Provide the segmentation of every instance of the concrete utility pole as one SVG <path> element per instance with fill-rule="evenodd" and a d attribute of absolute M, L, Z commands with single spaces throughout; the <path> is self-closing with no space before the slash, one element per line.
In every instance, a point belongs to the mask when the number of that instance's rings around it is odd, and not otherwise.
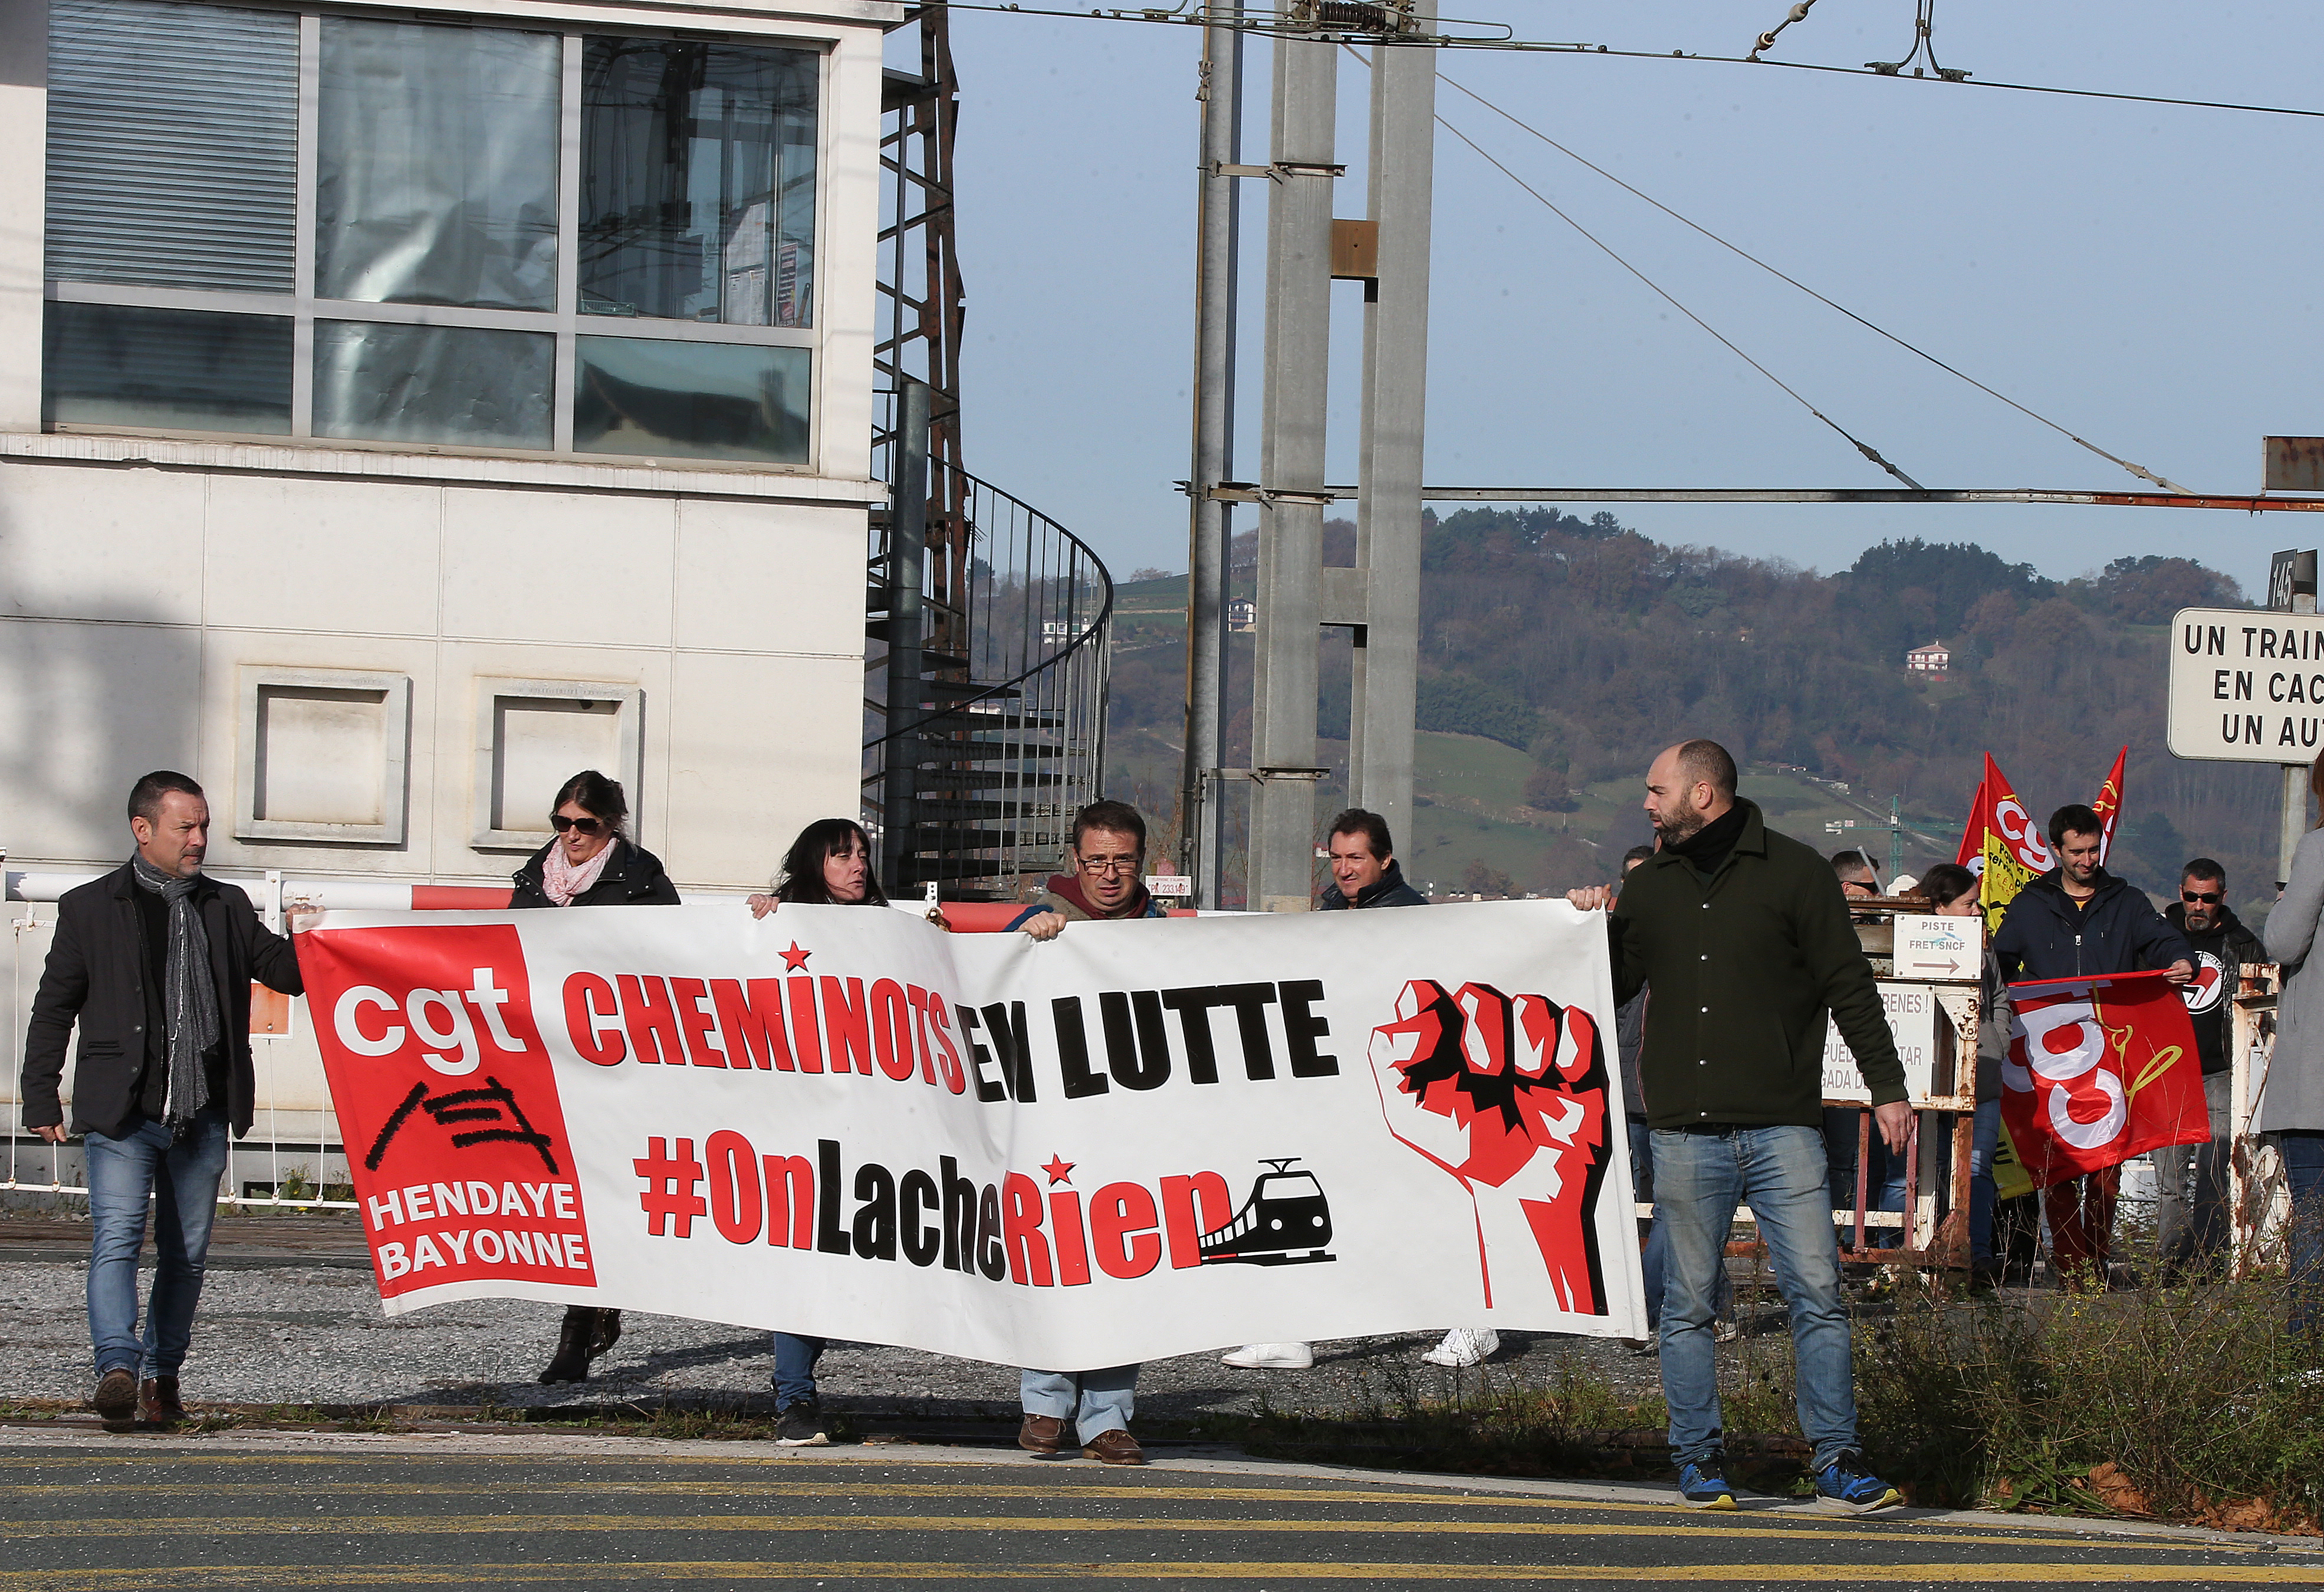
<path fill-rule="evenodd" d="M 1198 183 L 1197 285 L 1192 462 L 1185 726 L 1182 785 L 1181 865 L 1196 882 L 1195 906 L 1213 909 L 1221 905 L 1218 885 L 1223 838 L 1223 805 L 1215 781 L 1222 764 L 1225 719 L 1225 602 L 1232 531 L 1231 505 L 1211 493 L 1232 471 L 1239 207 L 1233 167 L 1240 161 L 1243 39 L 1231 22 L 1237 0 L 1208 0 L 1201 77 L 1201 164 Z"/>
<path fill-rule="evenodd" d="M 1378 46 L 1372 51 L 1369 218 L 1377 234 L 1374 276 L 1367 285 L 1357 556 L 1353 582 L 1342 570 L 1324 571 L 1324 623 L 1351 623 L 1355 640 L 1350 758 L 1351 802 L 1383 814 L 1394 835 L 1409 837 L 1413 797 L 1425 391 L 1427 360 L 1436 74 L 1434 49 Z M 1438 0 L 1413 0 L 1411 24 L 1418 32 L 1433 32 Z"/>
<path fill-rule="evenodd" d="M 1253 786 L 1247 900 L 1258 911 L 1305 911 L 1310 904 L 1313 865 L 1323 524 L 1330 499 L 1323 487 L 1333 219 L 1334 136 L 1338 45 L 1324 39 L 1277 34 L 1275 44 L 1261 462 L 1262 502 L 1258 569 L 1251 775 Z"/>

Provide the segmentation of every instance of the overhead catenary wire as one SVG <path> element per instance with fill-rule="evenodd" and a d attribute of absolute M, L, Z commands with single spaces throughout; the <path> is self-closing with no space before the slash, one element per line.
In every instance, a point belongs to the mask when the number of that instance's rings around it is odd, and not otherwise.
<path fill-rule="evenodd" d="M 1473 151 L 1666 302 L 1805 409 L 1812 416 L 1845 439 L 1866 458 L 1916 492 L 1927 490 L 1885 458 L 1877 450 L 1842 428 L 1779 377 L 1694 312 L 1467 135 L 1440 115 L 1435 123 Z"/>
<path fill-rule="evenodd" d="M 2190 490 L 2144 466 L 2115 455 L 1862 316 L 1659 201 L 1449 76 L 1440 73 L 1438 80 L 1653 207 L 1841 315 L 2129 473 L 2174 492 L 2188 493 Z"/>
<path fill-rule="evenodd" d="M 1371 46 L 1569 54 L 1633 60 L 1743 65 L 1883 79 L 2173 106 L 2324 119 L 2324 109 L 2307 108 L 1965 78 L 1904 76 L 1897 72 L 1821 63 L 1772 60 L 1750 55 L 1737 57 L 1683 51 L 1618 50 L 1603 43 L 1421 35 L 1394 37 L 1302 27 L 1295 29 L 1280 22 L 1227 21 L 1213 23 L 1204 14 L 1035 6 L 1000 0 L 918 0 L 953 10 L 1163 25 L 1219 26 L 1270 36 L 1289 33 L 1342 42 L 1359 41 Z"/>

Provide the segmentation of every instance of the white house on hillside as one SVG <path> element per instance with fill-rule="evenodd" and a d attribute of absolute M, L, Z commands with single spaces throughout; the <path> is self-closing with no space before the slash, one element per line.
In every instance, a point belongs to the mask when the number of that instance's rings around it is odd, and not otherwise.
<path fill-rule="evenodd" d="M 1906 655 L 1906 670 L 1911 673 L 1941 675 L 1949 673 L 1950 655 L 1949 647 L 1941 641 L 1936 641 L 1911 650 Z"/>

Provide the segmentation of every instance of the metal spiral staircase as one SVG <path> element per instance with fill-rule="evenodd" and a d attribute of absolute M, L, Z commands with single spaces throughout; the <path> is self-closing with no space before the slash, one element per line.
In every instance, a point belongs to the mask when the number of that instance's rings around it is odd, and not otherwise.
<path fill-rule="evenodd" d="M 890 181 L 879 241 L 882 334 L 873 358 L 886 386 L 874 428 L 874 465 L 896 488 L 891 507 L 871 517 L 862 814 L 881 858 L 881 876 L 892 896 L 936 885 L 944 898 L 1011 900 L 1056 867 L 1072 814 L 1102 794 L 1112 581 L 1094 552 L 1059 524 L 963 468 L 957 369 L 966 308 L 954 243 L 952 161 L 958 99 L 943 5 L 908 7 L 920 46 L 921 73 L 887 72 L 881 160 Z"/>
<path fill-rule="evenodd" d="M 885 882 L 893 895 L 936 884 L 944 898 L 1010 900 L 1056 868 L 1072 814 L 1101 794 L 1112 584 L 1102 562 L 1071 533 L 1009 494 L 956 468 L 937 468 L 920 603 L 919 670 L 899 677 L 889 668 L 899 607 L 910 603 L 908 584 L 892 579 L 895 516 L 875 528 L 874 583 L 867 624 L 867 675 L 887 689 L 867 695 L 866 815 L 878 821 Z M 956 522 L 938 524 L 933 508 L 945 496 L 958 507 Z"/>

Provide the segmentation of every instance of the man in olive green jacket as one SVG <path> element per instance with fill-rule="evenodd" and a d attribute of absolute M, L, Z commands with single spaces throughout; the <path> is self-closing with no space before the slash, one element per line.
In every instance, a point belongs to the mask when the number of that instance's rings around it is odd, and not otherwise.
<path fill-rule="evenodd" d="M 1609 924 L 1617 1002 L 1652 984 L 1639 1069 L 1653 1137 L 1656 1206 L 1669 1242 L 1658 1331 L 1672 1449 L 1684 1501 L 1703 1508 L 1735 1507 L 1725 1478 L 1712 1325 L 1714 1292 L 1736 1207 L 1748 1201 L 1791 1311 L 1801 1430 L 1813 1444 L 1816 1493 L 1825 1507 L 1861 1513 L 1899 1503 L 1900 1495 L 1868 1471 L 1858 1440 L 1848 1310 L 1841 1293 L 1823 1139 L 1821 1080 L 1827 1012 L 1859 1062 L 1885 1141 L 1901 1152 L 1910 1123 L 1902 1069 L 1877 987 L 1831 866 L 1811 848 L 1766 828 L 1757 805 L 1736 797 L 1736 764 L 1718 743 L 1697 739 L 1665 750 L 1648 771 L 1645 808 L 1662 842 L 1659 853 L 1630 873 Z M 1584 911 L 1612 905 L 1599 887 L 1568 896 Z"/>

